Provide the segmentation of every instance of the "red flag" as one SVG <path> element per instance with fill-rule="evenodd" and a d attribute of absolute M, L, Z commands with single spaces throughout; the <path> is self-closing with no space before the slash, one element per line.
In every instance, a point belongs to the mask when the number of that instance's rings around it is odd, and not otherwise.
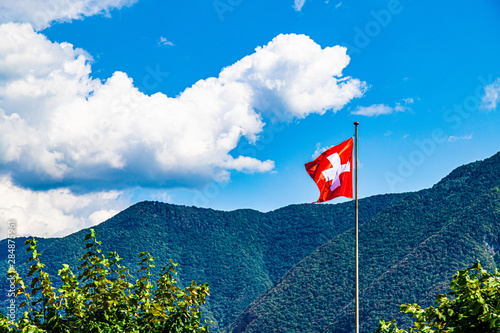
<path fill-rule="evenodd" d="M 352 164 L 353 146 L 353 137 L 333 147 L 324 152 L 313 161 L 305 164 L 306 171 L 316 183 L 320 191 L 320 196 L 317 202 L 322 202 L 327 201 L 339 196 L 343 196 L 349 198 L 353 198 Z"/>

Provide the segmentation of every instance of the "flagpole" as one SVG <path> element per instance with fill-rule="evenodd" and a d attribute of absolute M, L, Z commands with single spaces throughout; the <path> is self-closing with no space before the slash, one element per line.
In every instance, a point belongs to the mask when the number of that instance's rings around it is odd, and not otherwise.
<path fill-rule="evenodd" d="M 357 139 L 359 122 L 354 122 L 355 128 L 355 333 L 359 333 L 359 267 L 358 244 L 358 156 L 358 144 Z"/>

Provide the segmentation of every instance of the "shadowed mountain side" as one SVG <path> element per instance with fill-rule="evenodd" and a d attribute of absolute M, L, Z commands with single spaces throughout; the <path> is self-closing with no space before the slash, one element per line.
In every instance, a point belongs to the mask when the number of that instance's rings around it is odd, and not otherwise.
<path fill-rule="evenodd" d="M 500 153 L 486 160 L 465 165 L 455 170 L 432 188 L 413 193 L 396 202 L 360 227 L 360 311 L 361 333 L 375 332 L 380 317 L 386 320 L 397 318 L 401 324 L 409 324 L 408 319 L 399 313 L 399 304 L 416 302 L 423 306 L 432 305 L 438 293 L 447 292 L 453 275 L 459 269 L 465 268 L 480 260 L 486 269 L 494 270 L 499 262 L 500 224 Z M 352 229 L 331 240 L 304 259 L 284 276 L 276 286 L 255 301 L 225 332 L 352 332 L 354 323 L 354 232 Z"/>
<path fill-rule="evenodd" d="M 319 205 L 313 204 L 291 205 L 266 214 L 252 210 L 239 210 L 227 212 L 151 202 L 142 202 L 132 206 L 109 220 L 95 227 L 98 239 L 102 241 L 103 253 L 116 250 L 134 276 L 138 268 L 138 254 L 142 251 L 149 251 L 156 259 L 156 274 L 170 258 L 179 263 L 178 269 L 180 284 L 185 285 L 194 280 L 200 283 L 206 282 L 210 284 L 211 295 L 204 309 L 205 316 L 215 322 L 210 331 L 215 332 L 228 325 L 253 301 L 277 282 L 279 278 L 302 259 L 327 241 L 352 227 L 354 216 L 353 202 Z M 53 276 L 64 263 L 69 263 L 73 269 L 83 253 L 83 239 L 88 230 L 84 230 L 63 238 L 53 239 L 42 252 L 41 261 L 47 265 L 46 270 Z M 390 194 L 361 199 L 363 207 L 360 211 L 360 222 L 368 220 L 393 202 L 401 199 L 407 194 Z M 18 263 L 24 262 L 27 256 L 19 254 L 25 249 L 17 246 Z M 15 267 L 25 276 L 28 270 L 27 264 L 19 264 Z M 5 279 L 0 279 L 0 285 L 3 291 L 7 287 Z M 3 240 L 0 245 L 7 247 Z"/>
<path fill-rule="evenodd" d="M 25 262 L 29 257 L 29 255 L 25 255 L 23 254 L 25 250 L 24 245 L 25 241 L 30 237 L 21 237 L 14 239 L 11 239 L 10 243 L 7 238 L 0 241 L 0 272 L 6 273 L 11 263 L 16 267 Z M 44 250 L 55 241 L 59 238 L 37 238 L 38 246 L 38 251 L 40 252 Z M 9 255 L 14 259 L 11 261 L 9 261 Z"/>

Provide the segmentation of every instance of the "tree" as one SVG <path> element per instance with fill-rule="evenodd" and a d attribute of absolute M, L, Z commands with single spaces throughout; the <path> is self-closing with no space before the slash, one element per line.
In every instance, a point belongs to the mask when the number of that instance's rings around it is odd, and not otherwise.
<path fill-rule="evenodd" d="M 441 294 L 436 297 L 436 307 L 430 306 L 424 309 L 416 304 L 411 305 L 407 304 L 402 304 L 399 311 L 411 315 L 411 318 L 415 318 L 414 326 L 409 328 L 411 332 L 425 333 L 429 332 L 478 333 L 500 332 L 500 275 L 497 270 L 494 274 L 489 273 L 481 267 L 480 262 L 467 269 L 457 271 L 451 283 L 451 299 L 445 294 Z M 377 333 L 408 333 L 402 329 L 398 329 L 395 319 L 387 323 L 381 320 Z"/>
<path fill-rule="evenodd" d="M 154 260 L 147 251 L 139 254 L 141 268 L 137 271 L 141 275 L 133 284 L 129 282 L 132 277 L 127 267 L 120 265 L 121 257 L 115 252 L 111 252 L 106 256 L 102 254 L 94 229 L 90 229 L 84 240 L 88 241 L 85 247 L 87 251 L 79 260 L 79 273 L 77 277 L 66 263 L 58 272 L 62 287 L 56 290 L 51 281 L 48 273 L 42 269 L 46 266 L 40 262 L 40 255 L 37 251 L 37 241 L 33 238 L 25 241 L 26 252 L 31 252 L 31 257 L 26 261 L 32 263 L 28 275 L 32 280 L 28 289 L 17 271 L 10 269 L 7 275 L 16 286 L 15 297 L 25 299 L 18 307 L 27 309 L 17 321 L 10 321 L 0 313 L 0 333 L 20 332 L 55 333 L 82 333 L 105 332 L 150 333 L 181 332 L 185 333 L 208 332 L 208 325 L 201 325 L 201 316 L 200 305 L 205 304 L 205 297 L 210 295 L 208 284 L 197 285 L 195 281 L 183 289 L 177 286 L 175 267 L 178 265 L 170 260 L 154 284 L 151 269 L 155 267 Z"/>

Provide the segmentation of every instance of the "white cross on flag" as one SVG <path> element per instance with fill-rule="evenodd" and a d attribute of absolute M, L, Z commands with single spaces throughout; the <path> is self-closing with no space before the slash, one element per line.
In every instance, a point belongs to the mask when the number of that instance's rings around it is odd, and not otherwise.
<path fill-rule="evenodd" d="M 320 196 L 317 202 L 322 202 L 327 201 L 339 196 L 343 196 L 349 198 L 353 198 L 352 165 L 353 137 L 337 145 L 332 147 L 324 152 L 313 161 L 305 164 L 306 171 L 316 183 L 320 191 Z"/>

